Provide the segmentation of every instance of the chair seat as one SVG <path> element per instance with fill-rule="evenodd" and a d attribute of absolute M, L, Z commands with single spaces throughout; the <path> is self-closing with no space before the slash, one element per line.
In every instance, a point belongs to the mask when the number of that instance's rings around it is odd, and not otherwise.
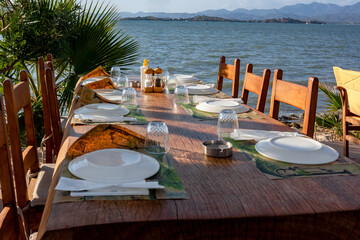
<path fill-rule="evenodd" d="M 32 207 L 45 205 L 46 200 L 47 198 L 48 192 L 51 182 L 55 166 L 55 164 L 44 164 L 40 167 L 40 171 L 38 174 L 37 178 L 32 178 L 29 185 L 29 196 L 31 200 L 30 206 Z"/>

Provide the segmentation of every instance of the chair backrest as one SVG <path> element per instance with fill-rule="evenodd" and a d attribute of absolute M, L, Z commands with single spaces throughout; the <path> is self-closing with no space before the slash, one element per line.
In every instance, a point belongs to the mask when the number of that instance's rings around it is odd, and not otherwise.
<path fill-rule="evenodd" d="M 16 204 L 12 173 L 10 159 L 10 154 L 8 142 L 8 137 L 6 127 L 5 115 L 5 111 L 3 103 L 3 98 L 0 93 L 0 180 L 2 197 L 2 201 L 3 207 L 0 214 L 0 235 L 1 239 L 20 239 L 21 233 L 25 233 L 21 227 L 20 222 L 18 218 Z"/>
<path fill-rule="evenodd" d="M 53 148 L 54 148 L 52 129 L 51 116 L 51 112 L 50 107 L 49 98 L 46 81 L 45 70 L 47 66 L 43 57 L 39 57 L 38 62 L 38 76 L 40 80 L 41 91 L 42 95 L 43 111 L 44 126 L 45 134 L 44 138 L 46 147 L 45 154 L 45 162 L 48 163 L 53 162 Z"/>
<path fill-rule="evenodd" d="M 233 81 L 232 88 L 232 95 L 233 99 L 238 97 L 239 87 L 240 66 L 240 59 L 235 59 L 234 61 L 234 65 L 226 64 L 226 58 L 227 57 L 223 56 L 220 59 L 219 70 L 217 84 L 217 89 L 221 91 L 222 91 L 223 85 L 223 79 L 225 78 L 229 79 Z"/>
<path fill-rule="evenodd" d="M 46 162 L 49 163 L 54 162 L 59 150 L 61 142 L 62 133 L 59 108 L 56 90 L 55 79 L 54 73 L 50 74 L 47 74 L 46 71 L 48 68 L 54 71 L 53 64 L 53 59 L 51 54 L 47 54 L 47 63 L 42 56 L 38 59 L 39 69 L 39 77 L 41 85 L 42 96 L 43 104 L 43 112 L 45 133 L 46 155 Z"/>
<path fill-rule="evenodd" d="M 50 108 L 52 129 L 53 133 L 54 148 L 53 153 L 54 157 L 57 156 L 60 149 L 62 134 L 61 122 L 59 108 L 56 89 L 55 79 L 53 67 L 53 63 L 48 61 L 47 66 L 47 67 L 45 71 L 46 81 L 48 92 Z"/>
<path fill-rule="evenodd" d="M 258 98 L 257 105 L 256 109 L 261 112 L 264 112 L 265 108 L 267 93 L 270 80 L 271 71 L 268 69 L 264 69 L 262 77 L 255 74 L 253 74 L 253 65 L 251 64 L 247 64 L 244 80 L 242 92 L 242 96 L 241 97 L 244 103 L 247 104 L 249 91 L 254 93 L 258 95 Z"/>
<path fill-rule="evenodd" d="M 273 82 L 271 101 L 270 112 L 270 116 L 275 119 L 278 119 L 280 101 L 306 111 L 305 112 L 304 116 L 303 129 L 303 133 L 309 137 L 313 137 L 314 131 L 316 111 L 318 92 L 318 88 L 319 82 L 316 77 L 311 77 L 308 79 L 308 83 L 307 87 L 293 83 L 282 80 L 283 72 L 281 69 L 276 69 L 274 73 Z"/>
<path fill-rule="evenodd" d="M 26 71 L 20 71 L 20 82 L 14 86 L 10 80 L 5 80 L 3 85 L 6 105 L 7 116 L 10 139 L 13 166 L 15 179 L 17 204 L 20 208 L 24 208 L 29 203 L 29 198 L 27 188 L 26 174 L 29 169 L 31 174 L 39 171 L 39 163 L 35 135 L 35 130 L 32 110 L 31 99 L 28 76 Z M 18 119 L 18 113 L 23 110 L 25 124 L 27 147 L 22 153 L 22 147 L 20 137 L 20 131 Z"/>

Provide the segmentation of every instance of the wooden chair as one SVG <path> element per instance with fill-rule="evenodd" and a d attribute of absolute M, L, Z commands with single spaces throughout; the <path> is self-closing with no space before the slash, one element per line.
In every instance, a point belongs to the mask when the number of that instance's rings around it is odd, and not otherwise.
<path fill-rule="evenodd" d="M 219 73 L 218 72 L 217 89 L 221 91 L 222 91 L 223 85 L 223 79 L 225 78 L 229 79 L 233 81 L 232 88 L 232 95 L 233 99 L 238 97 L 239 87 L 240 66 L 240 59 L 235 59 L 234 61 L 234 65 L 226 64 L 226 58 L 227 57 L 223 56 L 220 58 Z"/>
<path fill-rule="evenodd" d="M 270 80 L 271 71 L 268 69 L 264 69 L 262 77 L 255 74 L 253 74 L 253 65 L 251 64 L 247 64 L 244 80 L 241 98 L 245 104 L 247 104 L 249 91 L 250 92 L 252 92 L 258 95 L 258 100 L 256 109 L 261 112 L 264 112 L 265 108 L 267 93 Z"/>
<path fill-rule="evenodd" d="M 25 217 L 25 221 L 28 231 L 31 229 L 36 230 L 40 221 L 54 169 L 54 164 L 45 164 L 40 167 L 38 158 L 35 134 L 34 122 L 32 112 L 31 98 L 28 77 L 26 71 L 20 71 L 20 82 L 14 86 L 10 80 L 5 80 L 3 85 L 5 98 L 8 124 L 11 148 L 16 190 L 17 205 L 22 209 Z M 23 152 L 20 138 L 20 133 L 18 119 L 18 113 L 23 110 L 25 122 L 27 146 Z M 27 185 L 27 173 L 29 170 L 31 179 Z"/>
<path fill-rule="evenodd" d="M 349 142 L 352 142 L 357 144 L 360 145 L 360 140 L 350 134 L 350 131 L 356 131 L 360 130 L 360 116 L 350 111 L 349 106 L 347 90 L 343 87 L 339 86 L 335 87 L 339 90 L 341 99 L 342 101 L 342 113 L 343 135 L 343 154 L 347 157 L 349 157 Z"/>
<path fill-rule="evenodd" d="M 0 180 L 2 196 L 2 201 L 3 207 L 0 214 L 0 238 L 5 240 L 10 239 L 25 239 L 25 232 L 21 222 L 20 222 L 18 217 L 17 210 L 13 180 L 11 165 L 9 148 L 8 141 L 8 136 L 6 128 L 5 113 L 3 102 L 3 98 L 0 93 Z"/>
<path fill-rule="evenodd" d="M 307 87 L 289 82 L 282 80 L 283 75 L 283 71 L 280 69 L 276 69 L 274 73 L 273 82 L 271 101 L 270 112 L 270 116 L 275 119 L 278 119 L 280 101 L 285 103 L 301 109 L 305 111 L 303 126 L 303 133 L 309 137 L 313 137 L 315 124 L 315 120 L 317 101 L 319 80 L 315 77 L 310 77 L 308 80 L 308 85 Z"/>
<path fill-rule="evenodd" d="M 54 162 L 59 151 L 61 143 L 62 135 L 62 131 L 60 115 L 58 102 L 56 89 L 52 55 L 48 53 L 47 57 L 48 61 L 46 63 L 43 57 L 38 58 L 39 70 L 39 77 L 41 85 L 42 96 L 43 106 L 43 113 L 44 121 L 45 135 L 43 141 L 45 143 L 46 149 L 45 153 L 46 157 L 46 163 Z"/>

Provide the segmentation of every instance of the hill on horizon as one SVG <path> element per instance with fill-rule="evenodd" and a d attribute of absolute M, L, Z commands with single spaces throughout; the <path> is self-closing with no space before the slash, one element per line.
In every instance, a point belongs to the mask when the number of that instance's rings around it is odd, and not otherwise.
<path fill-rule="evenodd" d="M 253 9 L 251 10 L 240 8 L 230 11 L 225 9 L 211 10 L 207 10 L 194 13 L 177 13 L 155 12 L 139 12 L 135 13 L 125 12 L 120 12 L 120 18 L 137 17 L 142 17 L 151 16 L 159 18 L 190 18 L 201 15 L 201 16 L 218 17 L 226 19 L 245 20 L 261 20 L 275 18 L 290 18 L 302 20 L 314 20 L 323 21 L 329 23 L 356 24 L 360 24 L 360 2 L 352 5 L 341 6 L 334 4 L 329 4 L 315 2 L 308 4 L 303 4 L 301 3 L 293 5 L 288 5 L 278 9 Z"/>

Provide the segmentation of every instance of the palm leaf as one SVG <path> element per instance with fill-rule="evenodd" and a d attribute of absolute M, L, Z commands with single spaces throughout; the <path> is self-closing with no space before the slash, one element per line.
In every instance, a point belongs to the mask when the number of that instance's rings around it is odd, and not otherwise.
<path fill-rule="evenodd" d="M 76 34 L 72 40 L 69 58 L 69 75 L 59 83 L 59 87 L 63 89 L 61 97 L 60 104 L 63 110 L 67 108 L 71 102 L 74 88 L 80 76 L 85 74 L 102 65 L 106 70 L 114 65 L 118 65 L 124 67 L 131 65 L 137 60 L 139 47 L 138 42 L 130 36 L 122 29 L 115 27 L 118 22 L 117 8 L 91 3 L 85 6 L 85 11 L 79 13 L 78 17 L 78 21 L 74 31 Z"/>
<path fill-rule="evenodd" d="M 324 83 L 320 83 L 319 85 L 319 89 L 323 92 L 325 93 L 329 100 L 329 102 L 327 105 L 330 110 L 335 111 L 341 109 L 342 105 L 340 94 L 335 90 L 333 86 Z"/>

